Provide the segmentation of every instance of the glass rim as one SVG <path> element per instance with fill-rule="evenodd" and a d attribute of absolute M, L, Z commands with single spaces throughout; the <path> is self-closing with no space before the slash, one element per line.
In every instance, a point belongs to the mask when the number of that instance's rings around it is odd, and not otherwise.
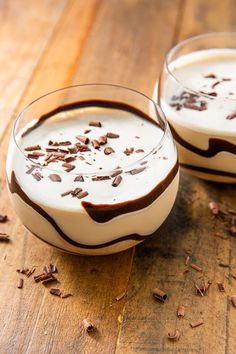
<path fill-rule="evenodd" d="M 153 99 L 149 97 L 145 94 L 137 90 L 129 88 L 125 86 L 115 84 L 101 83 L 88 83 L 84 84 L 77 84 L 64 87 L 45 93 L 47 94 L 42 95 L 31 101 L 26 105 L 16 117 L 13 125 L 12 132 L 12 136 L 14 143 L 18 150 L 23 156 L 27 160 L 33 165 L 38 167 L 41 170 L 45 170 L 51 172 L 56 172 L 60 174 L 72 175 L 76 176 L 80 175 L 85 176 L 101 175 L 108 174 L 114 172 L 114 168 L 105 171 L 97 170 L 91 172 L 87 172 L 83 171 L 77 173 L 72 171 L 68 174 L 66 171 L 48 167 L 36 162 L 28 157 L 23 149 L 18 145 L 16 138 L 17 134 L 16 132 L 18 124 L 24 115 L 34 104 L 42 99 L 58 92 L 65 91 L 71 89 L 86 87 L 98 86 L 103 87 L 111 87 L 125 90 L 139 95 L 143 97 L 153 104 L 157 117 L 160 118 L 164 125 L 163 127 L 159 126 L 163 133 L 160 139 L 157 144 L 153 147 L 142 157 L 127 165 L 119 167 L 122 169 L 122 173 L 136 165 L 144 160 L 155 151 L 159 151 L 160 150 L 165 139 L 167 134 L 168 124 L 167 120 L 164 113 L 161 108 Z"/>
<path fill-rule="evenodd" d="M 213 32 L 203 33 L 198 35 L 192 36 L 181 41 L 174 46 L 170 48 L 165 57 L 164 64 L 164 68 L 165 66 L 167 70 L 169 75 L 180 85 L 186 90 L 191 93 L 195 95 L 218 101 L 232 101 L 232 102 L 236 101 L 236 98 L 224 97 L 215 97 L 210 95 L 206 93 L 202 93 L 189 87 L 188 86 L 183 84 L 176 76 L 173 72 L 173 71 L 170 67 L 171 63 L 171 59 L 176 52 L 182 47 L 198 40 L 210 37 L 224 36 L 229 38 L 230 37 L 235 37 L 235 41 L 236 39 L 236 32 L 229 32 L 225 31 L 227 32 Z M 211 47 L 208 49 L 212 49 L 215 47 L 211 48 Z"/>

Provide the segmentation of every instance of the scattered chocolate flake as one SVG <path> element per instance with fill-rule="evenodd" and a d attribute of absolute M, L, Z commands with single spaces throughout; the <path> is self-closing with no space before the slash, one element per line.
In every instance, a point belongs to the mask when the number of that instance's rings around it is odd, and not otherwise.
<path fill-rule="evenodd" d="M 232 79 L 230 78 L 222 78 L 222 81 L 232 81 Z"/>
<path fill-rule="evenodd" d="M 69 297 L 74 296 L 70 293 L 66 293 L 60 296 L 62 297 L 60 298 L 65 299 Z"/>
<path fill-rule="evenodd" d="M 146 163 L 149 161 L 143 161 L 139 164 L 142 165 L 148 164 Z"/>
<path fill-rule="evenodd" d="M 81 192 L 75 196 L 79 199 L 81 199 L 87 196 L 88 196 L 89 193 L 86 191 L 82 192 Z"/>
<path fill-rule="evenodd" d="M 115 139 L 120 137 L 120 135 L 115 133 L 109 132 L 106 134 L 107 139 L 108 138 Z"/>
<path fill-rule="evenodd" d="M 196 283 L 194 284 L 197 291 L 197 294 L 201 295 L 203 298 L 204 294 L 205 296 L 206 294 L 209 289 L 209 288 L 211 285 L 212 284 L 211 281 L 208 281 L 206 284 L 205 281 L 202 285 L 198 286 Z"/>
<path fill-rule="evenodd" d="M 176 329 L 174 333 L 170 333 L 170 331 L 167 336 L 169 340 L 175 341 L 179 340 L 180 336 L 180 332 L 177 330 Z"/>
<path fill-rule="evenodd" d="M 206 78 L 216 79 L 218 77 L 213 73 L 211 73 L 206 75 L 203 77 Z"/>
<path fill-rule="evenodd" d="M 7 241 L 7 243 L 10 239 L 9 240 L 9 235 L 8 235 L 5 233 L 0 232 L 0 241 Z"/>
<path fill-rule="evenodd" d="M 61 182 L 61 177 L 59 175 L 55 174 L 50 174 L 48 177 L 52 180 L 50 181 L 57 182 Z"/>
<path fill-rule="evenodd" d="M 220 81 L 216 81 L 216 82 L 212 84 L 211 88 L 213 89 L 222 82 Z"/>
<path fill-rule="evenodd" d="M 59 148 L 53 148 L 52 147 L 44 149 L 47 151 L 45 152 L 60 152 Z"/>
<path fill-rule="evenodd" d="M 111 175 L 111 177 L 115 177 L 119 175 L 124 171 L 122 170 L 116 170 L 118 171 L 114 171 Z"/>
<path fill-rule="evenodd" d="M 58 143 L 59 145 L 64 146 L 68 146 L 72 144 L 71 141 L 62 141 Z"/>
<path fill-rule="evenodd" d="M 190 258 L 188 255 L 185 260 L 185 263 L 183 263 L 187 266 L 189 262 Z"/>
<path fill-rule="evenodd" d="M 153 292 L 153 296 L 158 300 L 164 303 L 167 298 L 167 294 L 158 288 L 154 288 Z"/>
<path fill-rule="evenodd" d="M 202 272 L 202 268 L 198 266 L 195 264 L 191 263 L 190 266 L 190 267 L 199 272 Z"/>
<path fill-rule="evenodd" d="M 30 174 L 38 167 L 34 165 L 30 166 L 32 167 L 27 167 L 29 168 L 26 172 L 26 174 Z"/>
<path fill-rule="evenodd" d="M 112 177 L 108 176 L 94 176 L 93 178 L 92 176 L 92 181 L 101 181 L 108 180 Z"/>
<path fill-rule="evenodd" d="M 33 178 L 37 181 L 41 181 L 41 180 L 43 177 L 43 175 L 38 172 L 34 172 L 36 173 L 32 173 Z"/>
<path fill-rule="evenodd" d="M 226 119 L 229 120 L 235 119 L 236 117 L 236 111 L 232 112 L 231 114 L 227 115 Z"/>
<path fill-rule="evenodd" d="M 78 157 L 81 161 L 84 161 L 85 159 L 82 155 Z"/>
<path fill-rule="evenodd" d="M 69 163 L 75 161 L 76 159 L 76 157 L 70 156 L 66 158 L 65 157 L 65 162 Z"/>
<path fill-rule="evenodd" d="M 91 151 L 91 150 L 87 145 L 83 145 L 79 143 L 74 144 L 76 145 L 77 151 L 78 152 L 79 151 L 80 152 L 84 152 Z"/>
<path fill-rule="evenodd" d="M 40 282 L 42 279 L 43 281 L 45 276 L 49 277 L 49 275 L 45 275 L 45 273 L 44 273 L 34 276 L 34 281 L 36 282 Z"/>
<path fill-rule="evenodd" d="M 1 215 L 0 213 L 0 223 L 4 223 L 8 221 L 8 216 L 6 215 Z"/>
<path fill-rule="evenodd" d="M 89 333 L 90 332 L 94 332 L 95 328 L 93 324 L 87 319 L 84 319 L 83 322 L 84 329 Z"/>
<path fill-rule="evenodd" d="M 98 140 L 95 139 L 91 141 L 93 146 L 95 149 L 99 149 L 100 148 L 100 144 L 99 144 Z"/>
<path fill-rule="evenodd" d="M 147 167 L 140 167 L 142 168 L 137 168 L 130 171 L 129 171 L 131 175 L 135 175 L 140 173 L 144 171 L 146 168 Z"/>
<path fill-rule="evenodd" d="M 34 267 L 30 269 L 26 272 L 25 273 L 26 276 L 29 277 L 35 272 L 36 268 Z"/>
<path fill-rule="evenodd" d="M 51 264 L 47 265 L 44 267 L 44 272 L 47 274 L 57 273 L 57 267 L 55 265 Z"/>
<path fill-rule="evenodd" d="M 107 137 L 105 136 L 100 136 L 98 140 L 98 141 L 100 145 L 105 145 L 107 142 Z"/>
<path fill-rule="evenodd" d="M 24 267 L 21 268 L 19 268 L 16 270 L 18 273 L 25 274 L 26 275 L 29 270 L 28 268 Z"/>
<path fill-rule="evenodd" d="M 86 129 L 84 132 L 84 134 L 87 134 L 91 132 L 91 130 L 90 129 Z"/>
<path fill-rule="evenodd" d="M 17 287 L 18 289 L 22 289 L 23 288 L 24 280 L 21 278 L 19 278 L 17 283 Z"/>
<path fill-rule="evenodd" d="M 57 281 L 57 280 L 54 276 L 50 274 L 50 276 L 48 273 L 47 277 L 42 280 L 41 281 L 42 284 L 46 284 L 52 282 Z"/>
<path fill-rule="evenodd" d="M 97 121 L 90 121 L 89 124 L 89 126 L 99 127 L 103 127 L 102 126 L 101 122 Z"/>
<path fill-rule="evenodd" d="M 81 135 L 79 135 L 75 137 L 77 138 L 77 139 L 84 144 L 88 144 L 89 142 L 89 138 L 85 136 Z"/>
<path fill-rule="evenodd" d="M 73 191 L 74 190 L 69 190 L 69 191 L 62 193 L 61 192 L 61 197 L 64 197 L 70 195 Z"/>
<path fill-rule="evenodd" d="M 65 171 L 68 172 L 73 171 L 71 170 L 75 169 L 75 165 L 73 165 L 69 163 L 66 162 L 62 164 L 63 165 L 61 166 L 66 168 Z"/>
<path fill-rule="evenodd" d="M 226 268 L 230 267 L 229 263 L 220 262 L 217 264 L 221 267 Z"/>
<path fill-rule="evenodd" d="M 77 182 L 84 182 L 84 179 L 82 175 L 79 175 L 75 177 L 74 181 Z"/>
<path fill-rule="evenodd" d="M 233 306 L 236 307 L 236 295 L 232 295 L 230 298 Z"/>
<path fill-rule="evenodd" d="M 72 196 L 75 197 L 82 191 L 82 190 L 83 189 L 78 187 L 74 189 L 71 193 Z"/>
<path fill-rule="evenodd" d="M 224 289 L 223 283 L 218 283 L 220 282 L 217 283 L 218 289 L 220 292 L 225 292 L 225 287 Z"/>
<path fill-rule="evenodd" d="M 214 97 L 217 97 L 218 93 L 217 95 L 217 92 L 213 91 L 212 92 L 208 92 L 200 91 L 201 94 L 202 92 L 202 94 Z"/>
<path fill-rule="evenodd" d="M 214 235 L 214 236 L 222 239 L 227 240 L 227 236 L 218 232 L 217 231 Z"/>
<path fill-rule="evenodd" d="M 68 149 L 70 154 L 76 154 L 79 150 L 79 149 L 76 145 L 75 147 L 69 148 Z"/>
<path fill-rule="evenodd" d="M 25 148 L 24 150 L 26 151 L 30 151 L 29 152 L 37 150 L 41 150 L 41 146 L 39 145 L 33 145 L 35 146 L 30 146 Z"/>
<path fill-rule="evenodd" d="M 58 288 L 51 288 L 50 290 L 50 294 L 60 297 L 61 293 L 61 290 Z"/>
<path fill-rule="evenodd" d="M 234 279 L 236 279 L 236 275 L 232 273 L 230 273 L 230 276 Z"/>
<path fill-rule="evenodd" d="M 190 325 L 192 328 L 195 328 L 204 324 L 203 320 L 196 320 L 198 321 L 191 322 Z"/>
<path fill-rule="evenodd" d="M 135 138 L 140 139 L 140 137 L 139 136 L 135 136 Z"/>
<path fill-rule="evenodd" d="M 108 147 L 107 146 L 104 150 L 104 154 L 107 155 L 111 155 L 109 154 L 116 152 L 112 149 L 114 148 Z"/>
<path fill-rule="evenodd" d="M 184 101 L 183 107 L 189 109 L 200 111 L 206 110 L 207 108 L 207 103 L 203 101 L 200 102 L 200 106 L 190 102 L 186 101 L 185 103 Z"/>
<path fill-rule="evenodd" d="M 185 315 L 185 307 L 183 305 L 179 305 L 179 306 L 177 310 L 177 316 L 181 318 L 183 318 Z"/>
<path fill-rule="evenodd" d="M 127 292 L 122 292 L 122 293 L 118 295 L 115 299 L 116 301 L 120 301 L 121 300 L 127 296 Z"/>
<path fill-rule="evenodd" d="M 135 150 L 135 153 L 144 153 L 144 150 L 142 149 L 139 149 Z"/>
<path fill-rule="evenodd" d="M 112 184 L 113 187 L 117 187 L 121 182 L 122 181 L 122 177 L 119 175 L 117 175 L 114 179 L 112 183 Z"/>
<path fill-rule="evenodd" d="M 30 153 L 26 156 L 30 159 L 38 159 L 40 157 L 45 155 L 46 154 L 42 153 L 36 151 L 31 153 Z"/>
<path fill-rule="evenodd" d="M 132 154 L 134 152 L 134 148 L 132 146 L 131 148 L 127 148 L 123 151 L 125 155 L 126 154 L 128 156 Z"/>

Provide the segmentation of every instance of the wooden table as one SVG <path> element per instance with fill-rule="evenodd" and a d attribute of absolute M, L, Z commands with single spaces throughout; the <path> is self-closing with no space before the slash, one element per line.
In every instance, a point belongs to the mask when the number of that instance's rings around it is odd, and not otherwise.
<path fill-rule="evenodd" d="M 236 292 L 236 280 L 227 275 L 236 269 L 236 239 L 232 237 L 223 240 L 212 236 L 213 224 L 208 207 L 208 202 L 213 199 L 236 209 L 236 191 L 234 186 L 208 183 L 192 177 L 182 172 L 180 189 L 176 203 L 168 219 L 155 235 L 134 249 L 108 257 L 78 257 L 65 254 L 44 244 L 29 234 L 14 213 L 8 198 L 5 179 L 5 160 L 10 131 L 16 114 L 32 99 L 48 91 L 75 83 L 106 82 L 125 85 L 151 95 L 166 52 L 176 42 L 188 36 L 204 32 L 236 29 L 235 2 L 230 0 L 42 0 L 8 0 L 0 2 L 0 141 L 1 161 L 0 192 L 1 198 L 0 213 L 7 213 L 11 221 L 0 225 L 0 231 L 11 234 L 11 243 L 0 243 L 1 256 L 0 275 L 0 353 L 57 353 L 127 354 L 136 353 L 200 353 L 229 354 L 236 353 L 236 309 L 231 306 L 229 296 Z M 32 277 L 25 280 L 23 289 L 17 289 L 17 268 L 37 266 L 40 271 L 45 264 L 52 262 L 58 266 L 61 287 L 73 293 L 73 297 L 64 300 L 51 295 L 48 288 L 34 282 Z M 194 283 L 200 274 L 193 270 L 183 276 L 185 253 L 189 248 L 192 260 L 203 268 L 205 277 L 214 281 L 207 296 L 197 296 L 194 290 Z M 152 299 L 152 290 L 156 285 L 170 294 L 164 305 Z M 87 317 L 97 326 L 97 333 L 87 336 L 80 322 Z M 177 328 L 182 333 L 180 341 L 172 343 L 167 338 L 167 333 Z M 186 319 L 179 320 L 176 315 L 178 304 L 184 304 L 186 308 Z M 205 324 L 193 330 L 189 325 L 190 321 L 203 318 Z M 223 294 L 217 290 L 216 281 L 223 281 L 226 290 Z M 127 291 L 128 296 L 119 301 L 115 301 L 116 296 Z M 219 267 L 219 259 L 230 266 L 225 268 Z"/>

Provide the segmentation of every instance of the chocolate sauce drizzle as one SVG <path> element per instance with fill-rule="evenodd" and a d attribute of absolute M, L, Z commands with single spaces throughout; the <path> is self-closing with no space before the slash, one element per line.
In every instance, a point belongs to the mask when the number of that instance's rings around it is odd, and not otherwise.
<path fill-rule="evenodd" d="M 206 168 L 204 167 L 191 165 L 183 163 L 180 163 L 181 167 L 191 170 L 196 171 L 207 174 L 232 178 L 236 178 L 236 173 L 229 172 Z"/>
<path fill-rule="evenodd" d="M 178 143 L 190 151 L 203 157 L 209 158 L 214 156 L 220 152 L 228 152 L 234 154 L 236 154 L 236 145 L 227 141 L 222 139 L 212 138 L 209 139 L 209 144 L 208 149 L 205 150 L 197 147 L 188 142 L 181 137 L 174 128 L 173 125 L 169 124 L 174 138 Z"/>

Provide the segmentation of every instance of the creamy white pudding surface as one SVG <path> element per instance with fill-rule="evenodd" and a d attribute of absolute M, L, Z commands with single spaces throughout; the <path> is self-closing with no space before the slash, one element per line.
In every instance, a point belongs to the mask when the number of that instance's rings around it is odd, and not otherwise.
<path fill-rule="evenodd" d="M 226 182 L 234 182 L 236 179 L 236 49 L 208 49 L 206 50 L 200 50 L 180 57 L 169 64 L 169 72 L 166 73 L 166 79 L 161 90 L 161 106 L 171 125 L 173 134 L 178 144 L 180 156 L 180 162 L 195 173 L 200 174 L 201 177 Z"/>
<path fill-rule="evenodd" d="M 63 108 L 45 119 L 35 120 L 19 131 L 16 137 L 17 146 L 12 142 L 9 148 L 7 167 L 7 173 L 11 195 L 17 211 L 24 224 L 37 236 L 47 242 L 67 251 L 84 254 L 103 254 L 115 252 L 130 247 L 155 231 L 165 219 L 171 209 L 176 195 L 178 183 L 178 168 L 176 152 L 170 132 L 165 133 L 155 122 L 139 116 L 134 112 L 118 108 L 89 106 L 91 107 L 74 107 L 70 110 Z"/>

